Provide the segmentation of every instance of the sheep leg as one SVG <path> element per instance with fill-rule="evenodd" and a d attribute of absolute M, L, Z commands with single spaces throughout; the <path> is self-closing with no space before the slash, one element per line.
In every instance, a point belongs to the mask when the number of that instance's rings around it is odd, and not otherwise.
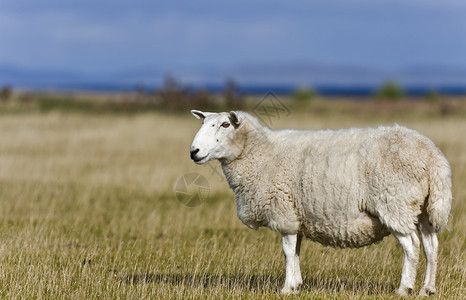
<path fill-rule="evenodd" d="M 302 278 L 300 269 L 299 258 L 302 235 L 298 234 L 292 235 L 288 235 L 282 234 L 282 244 L 283 252 L 285 257 L 286 269 L 286 274 L 285 283 L 283 289 L 281 290 L 282 294 L 288 294 L 297 292 L 299 287 L 302 283 Z"/>
<path fill-rule="evenodd" d="M 419 258 L 420 244 L 419 239 L 414 231 L 410 233 L 405 235 L 397 233 L 393 233 L 396 238 L 402 246 L 404 253 L 404 260 L 403 265 L 400 285 L 397 291 L 397 294 L 402 295 L 407 295 L 411 293 L 414 287 L 416 276 L 418 262 Z"/>
<path fill-rule="evenodd" d="M 424 282 L 419 294 L 421 296 L 433 295 L 436 291 L 435 286 L 437 263 L 438 245 L 438 241 L 437 236 L 433 227 L 429 222 L 427 215 L 423 213 L 419 218 L 418 229 L 419 234 L 424 248 L 424 252 L 426 256 L 426 272 Z"/>

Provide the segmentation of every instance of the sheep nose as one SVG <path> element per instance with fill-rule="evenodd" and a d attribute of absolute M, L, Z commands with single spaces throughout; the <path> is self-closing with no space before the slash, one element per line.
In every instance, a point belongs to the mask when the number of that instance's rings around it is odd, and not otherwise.
<path fill-rule="evenodd" d="M 190 151 L 190 155 L 191 159 L 195 160 L 194 159 L 195 156 L 199 151 L 198 147 L 197 149 L 191 149 Z"/>

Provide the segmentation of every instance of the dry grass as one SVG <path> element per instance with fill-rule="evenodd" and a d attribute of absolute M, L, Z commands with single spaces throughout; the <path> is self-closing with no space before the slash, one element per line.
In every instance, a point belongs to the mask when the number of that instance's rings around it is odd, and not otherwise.
<path fill-rule="evenodd" d="M 0 119 L 1 142 L 0 151 L 0 298 L 98 299 L 191 298 L 280 298 L 279 291 L 284 279 L 284 268 L 279 235 L 267 229 L 252 232 L 237 219 L 235 203 L 224 179 L 215 173 L 220 171 L 217 163 L 211 163 L 207 166 L 196 166 L 189 160 L 188 148 L 200 124 L 186 113 L 182 116 L 166 116 L 161 114 L 119 115 L 90 115 L 74 113 L 23 114 L 3 114 Z M 368 126 L 396 123 L 416 129 L 430 137 L 444 152 L 452 164 L 454 203 L 449 228 L 440 234 L 440 255 L 436 298 L 462 299 L 466 297 L 466 186 L 466 119 L 457 116 L 441 117 L 403 111 L 403 114 L 348 114 L 319 102 L 320 114 L 311 109 L 292 112 L 291 116 L 274 119 L 273 128 L 331 128 Z M 391 236 L 379 244 L 357 250 L 337 250 L 306 241 L 302 247 L 301 264 L 305 283 L 302 293 L 289 298 L 392 298 L 401 274 L 402 250 Z M 174 185 L 180 176 L 189 172 L 198 172 L 208 179 L 211 189 L 208 202 L 197 208 L 183 207 L 175 198 Z M 425 262 L 422 258 L 417 283 L 418 290 L 424 273 Z"/>

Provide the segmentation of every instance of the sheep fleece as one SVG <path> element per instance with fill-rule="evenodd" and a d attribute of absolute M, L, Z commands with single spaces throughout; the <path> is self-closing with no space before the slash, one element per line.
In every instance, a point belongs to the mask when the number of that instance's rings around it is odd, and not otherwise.
<path fill-rule="evenodd" d="M 391 232 L 406 234 L 415 230 L 418 216 L 423 210 L 427 211 L 431 223 L 437 231 L 446 224 L 451 205 L 451 173 L 448 161 L 431 140 L 415 131 L 399 126 L 373 128 L 311 131 L 287 130 L 275 131 L 263 126 L 252 116 L 242 113 L 245 123 L 239 131 L 234 142 L 242 151 L 236 160 L 221 164 L 228 182 L 235 193 L 238 217 L 247 226 L 254 229 L 265 226 L 285 234 L 300 233 L 312 240 L 335 247 L 360 247 L 380 241 Z"/>

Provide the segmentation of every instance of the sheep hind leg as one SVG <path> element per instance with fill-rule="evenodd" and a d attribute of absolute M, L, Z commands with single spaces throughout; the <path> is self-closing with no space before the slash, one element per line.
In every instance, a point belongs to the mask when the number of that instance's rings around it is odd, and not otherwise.
<path fill-rule="evenodd" d="M 302 235 L 298 234 L 292 235 L 286 235 L 282 234 L 282 244 L 283 252 L 285 257 L 286 271 L 285 283 L 283 288 L 281 291 L 282 294 L 289 294 L 298 292 L 298 288 L 303 283 L 300 269 L 299 258 Z"/>
<path fill-rule="evenodd" d="M 419 216 L 418 231 L 424 248 L 424 252 L 426 256 L 426 270 L 424 282 L 419 294 L 421 296 L 426 296 L 434 294 L 436 291 L 435 286 L 437 263 L 438 245 L 438 241 L 437 236 L 433 227 L 429 222 L 428 216 L 425 212 Z"/>
<path fill-rule="evenodd" d="M 419 239 L 414 231 L 410 233 L 405 235 L 397 233 L 393 233 L 396 238 L 402 246 L 404 253 L 404 260 L 402 270 L 402 274 L 401 278 L 400 285 L 397 291 L 397 294 L 404 296 L 412 293 L 416 277 L 417 267 L 419 258 L 420 244 Z"/>

